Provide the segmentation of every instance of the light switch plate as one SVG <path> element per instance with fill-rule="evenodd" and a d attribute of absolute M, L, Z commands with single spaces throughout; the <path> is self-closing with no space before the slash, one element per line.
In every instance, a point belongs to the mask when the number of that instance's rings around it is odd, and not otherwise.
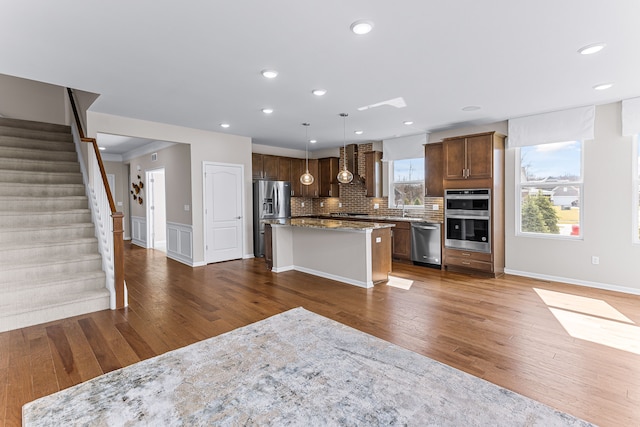
<path fill-rule="evenodd" d="M 373 207 L 375 209 L 379 209 L 379 204 L 377 203 L 375 203 Z"/>
<path fill-rule="evenodd" d="M 324 202 L 320 202 L 320 207 L 324 207 Z"/>
<path fill-rule="evenodd" d="M 190 205 L 186 204 L 185 206 L 184 204 L 184 211 L 189 211 L 190 209 Z"/>
<path fill-rule="evenodd" d="M 122 206 L 123 204 L 123 202 L 119 201 L 117 202 L 117 206 Z"/>
<path fill-rule="evenodd" d="M 305 203 L 303 202 L 301 202 L 301 207 L 304 207 L 305 205 Z"/>
<path fill-rule="evenodd" d="M 340 208 L 342 207 L 342 203 L 339 202 L 338 205 L 339 209 Z"/>

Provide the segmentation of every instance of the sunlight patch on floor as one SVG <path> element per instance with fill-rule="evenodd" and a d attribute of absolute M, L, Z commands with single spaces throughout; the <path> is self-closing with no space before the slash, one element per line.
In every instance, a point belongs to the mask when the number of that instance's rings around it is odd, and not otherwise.
<path fill-rule="evenodd" d="M 558 292 L 533 288 L 548 307 L 551 312 L 569 335 L 575 338 L 599 344 L 640 355 L 640 327 L 605 301 Z"/>
<path fill-rule="evenodd" d="M 389 275 L 388 277 L 389 279 L 387 283 L 388 286 L 390 286 L 406 290 L 410 289 L 414 282 L 413 280 L 402 278 L 395 276 Z"/>

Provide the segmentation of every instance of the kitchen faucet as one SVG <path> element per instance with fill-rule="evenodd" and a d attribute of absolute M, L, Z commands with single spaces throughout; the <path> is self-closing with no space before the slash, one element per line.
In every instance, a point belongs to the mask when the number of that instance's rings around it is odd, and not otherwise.
<path fill-rule="evenodd" d="M 402 217 L 404 218 L 406 216 L 405 209 L 405 203 L 403 199 L 402 202 Z M 399 203 L 398 204 L 397 202 L 396 207 L 398 207 Z"/>

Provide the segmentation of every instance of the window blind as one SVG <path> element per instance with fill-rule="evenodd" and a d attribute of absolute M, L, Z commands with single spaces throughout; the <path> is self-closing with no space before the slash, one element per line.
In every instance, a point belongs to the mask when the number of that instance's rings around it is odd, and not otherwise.
<path fill-rule="evenodd" d="M 397 138 L 383 140 L 382 149 L 383 147 L 383 161 L 391 161 L 415 158 L 424 157 L 424 146 L 427 142 L 427 133 Z"/>
<path fill-rule="evenodd" d="M 595 106 L 587 106 L 578 108 L 518 118 L 509 120 L 508 127 L 508 144 L 510 148 L 550 143 L 579 140 L 589 140 L 594 138 Z"/>
<path fill-rule="evenodd" d="M 622 101 L 622 130 L 623 136 L 631 136 L 640 133 L 640 97 L 629 99 Z"/>

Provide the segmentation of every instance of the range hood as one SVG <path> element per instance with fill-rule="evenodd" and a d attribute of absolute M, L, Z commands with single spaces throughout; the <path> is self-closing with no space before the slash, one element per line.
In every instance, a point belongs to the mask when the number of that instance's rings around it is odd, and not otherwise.
<path fill-rule="evenodd" d="M 358 183 L 363 181 L 359 174 L 358 161 L 358 144 L 350 144 L 346 146 L 346 160 L 347 170 L 353 174 L 353 181 L 350 183 Z"/>

